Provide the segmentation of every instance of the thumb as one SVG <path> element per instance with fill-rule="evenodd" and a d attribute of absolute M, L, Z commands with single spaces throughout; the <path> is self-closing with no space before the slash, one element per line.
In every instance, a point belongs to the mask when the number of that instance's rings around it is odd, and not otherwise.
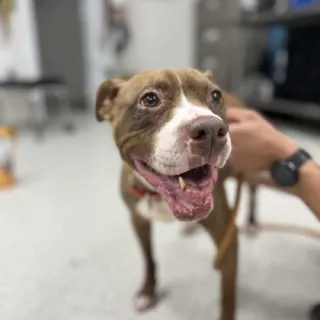
<path fill-rule="evenodd" d="M 243 126 L 243 123 L 239 122 L 231 122 L 229 125 L 229 130 L 231 134 L 233 134 L 242 130 Z"/>
<path fill-rule="evenodd" d="M 228 121 L 231 122 L 239 122 L 247 120 L 249 120 L 255 117 L 255 113 L 253 111 L 246 109 L 236 108 L 232 107 L 234 108 L 228 108 L 227 111 L 226 116 Z"/>
<path fill-rule="evenodd" d="M 227 108 L 226 117 L 229 122 L 239 122 L 241 119 L 241 111 L 237 108 L 229 108 L 231 107 Z"/>

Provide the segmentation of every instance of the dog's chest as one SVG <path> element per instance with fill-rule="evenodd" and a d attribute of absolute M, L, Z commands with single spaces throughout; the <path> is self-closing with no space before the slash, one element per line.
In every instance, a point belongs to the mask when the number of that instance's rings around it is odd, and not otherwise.
<path fill-rule="evenodd" d="M 136 210 L 138 214 L 139 214 L 146 219 L 149 220 L 165 221 L 169 222 L 176 221 L 176 219 L 165 201 L 161 199 L 154 199 L 147 196 L 141 198 L 136 205 Z"/>

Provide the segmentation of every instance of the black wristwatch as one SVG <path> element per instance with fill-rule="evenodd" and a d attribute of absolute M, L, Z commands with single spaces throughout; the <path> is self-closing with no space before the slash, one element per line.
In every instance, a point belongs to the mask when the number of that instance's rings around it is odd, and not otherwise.
<path fill-rule="evenodd" d="M 299 149 L 299 150 L 287 159 L 277 161 L 273 163 L 270 169 L 271 175 L 273 179 L 279 186 L 286 187 L 291 187 L 298 183 L 299 179 L 299 170 L 302 165 L 312 157 L 303 149 Z"/>

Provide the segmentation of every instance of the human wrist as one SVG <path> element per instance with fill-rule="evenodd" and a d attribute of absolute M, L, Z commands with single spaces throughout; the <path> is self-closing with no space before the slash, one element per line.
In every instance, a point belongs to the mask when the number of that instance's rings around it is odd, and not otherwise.
<path fill-rule="evenodd" d="M 303 195 L 305 191 L 305 181 L 308 180 L 314 176 L 315 174 L 319 176 L 320 179 L 320 169 L 318 165 L 311 159 L 307 161 L 299 168 L 299 179 L 298 183 L 290 188 L 290 192 L 291 192 L 297 196 L 303 198 Z"/>
<path fill-rule="evenodd" d="M 319 198 L 320 192 L 319 194 L 320 184 L 320 166 L 312 160 L 308 160 L 300 169 L 300 178 L 298 183 L 292 188 L 292 192 L 303 201 L 304 201 L 307 206 L 313 211 L 316 217 L 320 220 L 320 205 Z"/>
<path fill-rule="evenodd" d="M 274 137 L 274 139 L 271 144 L 270 151 L 270 161 L 269 166 L 270 166 L 276 161 L 286 159 L 293 155 L 299 148 L 296 142 L 290 138 L 286 136 L 281 134 L 280 136 Z"/>

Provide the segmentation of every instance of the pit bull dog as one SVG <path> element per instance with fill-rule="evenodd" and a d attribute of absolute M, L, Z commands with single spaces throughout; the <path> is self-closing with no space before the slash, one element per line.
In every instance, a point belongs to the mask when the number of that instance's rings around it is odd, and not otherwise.
<path fill-rule="evenodd" d="M 224 91 L 215 84 L 210 72 L 203 72 L 193 69 L 180 70 L 152 70 L 139 73 L 125 80 L 121 79 L 106 80 L 99 87 L 96 100 L 96 116 L 99 121 L 105 120 L 111 123 L 115 142 L 123 161 L 123 167 L 121 177 L 121 194 L 129 210 L 133 227 L 141 247 L 145 264 L 145 275 L 143 283 L 135 299 L 135 306 L 138 311 L 144 311 L 156 304 L 156 266 L 153 256 L 151 241 L 151 223 L 156 220 L 169 221 L 196 222 L 204 228 L 218 247 L 226 230 L 230 213 L 223 181 L 228 175 L 228 170 L 221 171 L 228 159 L 232 148 L 225 116 L 226 106 L 240 106 L 241 102 Z M 221 320 L 233 320 L 235 316 L 237 264 L 237 240 L 236 237 L 228 251 L 221 272 Z"/>

